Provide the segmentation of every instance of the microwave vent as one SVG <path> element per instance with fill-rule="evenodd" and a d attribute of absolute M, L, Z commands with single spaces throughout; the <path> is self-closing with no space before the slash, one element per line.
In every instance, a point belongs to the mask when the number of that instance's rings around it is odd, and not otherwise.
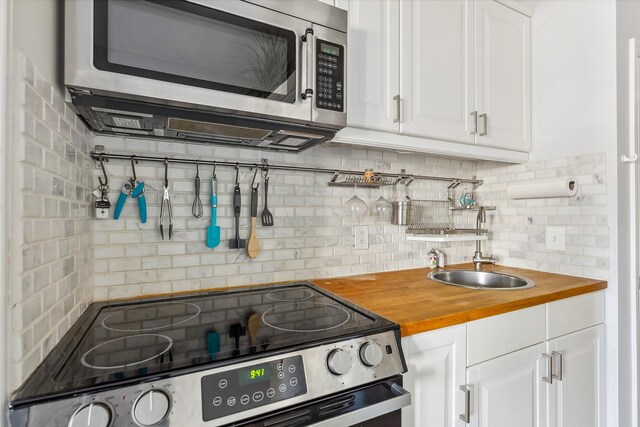
<path fill-rule="evenodd" d="M 181 133 L 195 135 L 199 134 L 208 136 L 223 137 L 241 140 L 262 140 L 272 134 L 272 131 L 252 128 L 235 126 L 175 118 L 168 118 L 168 129 Z"/>

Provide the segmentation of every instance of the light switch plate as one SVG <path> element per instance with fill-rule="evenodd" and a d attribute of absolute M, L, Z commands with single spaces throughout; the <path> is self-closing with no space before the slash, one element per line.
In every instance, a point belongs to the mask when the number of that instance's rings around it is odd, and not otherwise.
<path fill-rule="evenodd" d="M 565 229 L 564 227 L 546 227 L 546 249 L 556 251 L 566 251 Z"/>
<path fill-rule="evenodd" d="M 355 249 L 364 250 L 368 249 L 369 245 L 369 239 L 368 226 L 364 225 L 354 226 L 355 245 Z"/>

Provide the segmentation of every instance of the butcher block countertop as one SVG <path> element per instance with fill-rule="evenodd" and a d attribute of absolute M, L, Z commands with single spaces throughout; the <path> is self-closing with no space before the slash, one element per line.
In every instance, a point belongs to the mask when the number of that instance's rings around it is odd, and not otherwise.
<path fill-rule="evenodd" d="M 340 278 L 311 280 L 314 284 L 395 322 L 401 325 L 402 336 L 407 336 L 427 331 L 458 324 L 600 290 L 606 289 L 607 281 L 568 276 L 537 271 L 503 266 L 483 266 L 483 271 L 494 271 L 528 278 L 536 282 L 533 288 L 518 290 L 477 290 L 442 284 L 427 279 L 427 274 L 430 270 L 425 268 L 352 276 Z M 473 269 L 472 263 L 448 266 L 446 269 Z"/>

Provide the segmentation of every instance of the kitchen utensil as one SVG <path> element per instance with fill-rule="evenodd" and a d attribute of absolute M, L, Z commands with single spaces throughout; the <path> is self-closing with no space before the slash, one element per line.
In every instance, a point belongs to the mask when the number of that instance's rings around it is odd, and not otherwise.
<path fill-rule="evenodd" d="M 214 166 L 211 179 L 211 200 L 210 198 L 212 216 L 211 217 L 211 225 L 207 227 L 207 239 L 206 243 L 207 247 L 212 248 L 217 247 L 220 243 L 221 238 L 220 235 L 220 227 L 216 224 L 217 220 L 217 179 L 215 171 L 215 164 Z"/>
<path fill-rule="evenodd" d="M 268 169 L 266 169 L 264 180 L 264 207 L 261 216 L 262 226 L 273 226 L 274 222 L 272 213 L 268 210 L 268 184 L 269 180 L 268 175 Z"/>
<path fill-rule="evenodd" d="M 142 223 L 146 223 L 147 217 L 147 212 L 146 199 L 144 195 L 144 182 L 137 180 L 134 163 L 135 163 L 134 156 L 131 156 L 131 164 L 133 177 L 129 178 L 124 184 L 117 202 L 114 214 L 114 219 L 118 220 L 128 196 L 136 199 L 138 203 L 139 212 Z"/>
<path fill-rule="evenodd" d="M 248 319 L 248 323 L 247 327 L 249 335 L 251 342 L 251 347 L 250 352 L 255 352 L 257 345 L 257 335 L 260 327 L 261 321 L 261 316 L 257 313 L 253 312 Z"/>
<path fill-rule="evenodd" d="M 347 210 L 351 223 L 358 223 L 367 215 L 368 208 L 365 202 L 356 195 L 355 195 L 345 203 L 345 207 Z"/>
<path fill-rule="evenodd" d="M 259 256 L 260 252 L 260 244 L 257 235 L 256 227 L 257 217 L 258 188 L 259 184 L 252 188 L 251 197 L 251 231 L 250 238 L 248 244 L 248 254 L 251 258 L 255 258 Z"/>
<path fill-rule="evenodd" d="M 413 208 L 411 200 L 407 200 L 405 201 L 396 201 L 392 202 L 392 215 L 391 220 L 392 224 L 397 225 L 409 225 L 413 212 Z"/>
<path fill-rule="evenodd" d="M 194 183 L 195 189 L 195 195 L 194 200 L 192 206 L 192 215 L 196 218 L 201 218 L 204 212 L 202 203 L 200 197 L 200 184 L 199 169 L 199 165 L 196 161 L 196 170 L 197 170 Z"/>
<path fill-rule="evenodd" d="M 164 230 L 165 208 L 167 213 L 169 226 L 168 231 L 168 239 L 172 241 L 172 232 L 173 228 L 172 219 L 172 208 L 171 201 L 169 193 L 168 180 L 168 160 L 169 159 L 165 158 L 165 174 L 163 191 L 163 195 L 161 207 L 160 218 L 160 233 L 163 241 L 164 239 Z"/>
<path fill-rule="evenodd" d="M 229 249 L 239 249 L 246 248 L 247 243 L 245 239 L 240 239 L 239 234 L 239 227 L 241 208 L 241 194 L 239 182 L 239 166 L 240 165 L 236 164 L 236 182 L 234 190 L 233 200 L 233 204 L 235 223 L 235 238 L 229 240 Z"/>

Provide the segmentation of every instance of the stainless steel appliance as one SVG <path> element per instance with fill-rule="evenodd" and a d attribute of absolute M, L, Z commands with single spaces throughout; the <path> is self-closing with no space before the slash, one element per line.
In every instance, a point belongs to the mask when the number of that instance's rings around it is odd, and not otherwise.
<path fill-rule="evenodd" d="M 67 102 L 96 133 L 116 135 L 129 135 L 206 143 L 218 143 L 292 151 L 298 151 L 331 139 L 346 123 L 346 48 L 347 12 L 315 0 L 67 0 L 65 6 L 65 85 L 68 91 Z"/>
<path fill-rule="evenodd" d="M 241 426 L 400 426 L 400 409 L 410 403 L 410 396 L 402 387 L 402 373 L 406 371 L 398 325 L 332 295 L 308 283 L 288 284 L 175 298 L 93 303 L 15 395 L 9 407 L 10 427 L 54 427 L 187 426 L 191 427 L 228 425 Z"/>

